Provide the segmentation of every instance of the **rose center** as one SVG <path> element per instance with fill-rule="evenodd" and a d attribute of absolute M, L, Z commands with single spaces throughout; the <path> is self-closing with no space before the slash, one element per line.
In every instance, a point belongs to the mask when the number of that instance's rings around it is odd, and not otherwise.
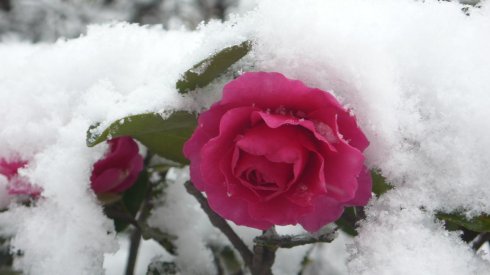
<path fill-rule="evenodd" d="M 274 190 L 278 188 L 277 184 L 273 182 L 266 180 L 261 172 L 253 169 L 251 169 L 246 171 L 242 177 L 245 180 L 256 187 L 258 187 L 265 190 Z"/>

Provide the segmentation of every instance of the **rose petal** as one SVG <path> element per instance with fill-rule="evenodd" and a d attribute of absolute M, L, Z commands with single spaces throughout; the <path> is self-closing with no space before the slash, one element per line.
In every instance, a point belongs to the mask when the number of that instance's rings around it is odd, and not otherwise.
<path fill-rule="evenodd" d="M 219 135 L 209 140 L 201 149 L 201 159 L 205 159 L 206 161 L 200 163 L 201 184 L 202 190 L 208 191 L 211 188 L 225 188 L 225 181 L 224 176 L 220 170 L 218 165 L 223 157 L 232 153 L 233 152 L 229 149 L 234 147 L 234 141 L 236 137 L 242 135 L 245 128 L 246 130 L 250 124 L 250 113 L 253 109 L 250 107 L 240 107 L 228 111 L 221 117 Z"/>
<path fill-rule="evenodd" d="M 316 199 L 313 204 L 313 210 L 307 214 L 299 218 L 299 222 L 306 231 L 313 232 L 317 231 L 321 228 L 326 224 L 337 220 L 342 214 L 344 209 L 342 204 L 328 197 L 323 196 Z"/>
<path fill-rule="evenodd" d="M 252 155 L 246 153 L 242 153 L 240 157 L 234 170 L 235 176 L 239 177 L 243 174 L 248 170 L 254 170 L 261 173 L 264 177 L 264 181 L 278 184 L 273 189 L 279 189 L 277 188 L 285 189 L 287 182 L 293 178 L 293 168 L 291 164 L 287 163 L 273 162 L 269 160 L 262 156 L 258 156 Z M 270 190 L 270 187 L 258 186 L 253 186 L 258 189 Z"/>
<path fill-rule="evenodd" d="M 124 172 L 117 168 L 112 168 L 104 170 L 100 175 L 98 175 L 91 180 L 91 186 L 95 193 L 102 193 L 109 192 L 115 187 L 126 179 L 127 175 Z"/>
<path fill-rule="evenodd" d="M 372 196 L 372 180 L 371 175 L 368 169 L 364 166 L 360 174 L 359 174 L 357 179 L 358 183 L 358 187 L 354 198 L 346 203 L 346 204 L 350 205 L 361 206 L 366 205 Z"/>
<path fill-rule="evenodd" d="M 241 180 L 235 176 L 232 170 L 234 165 L 236 165 L 238 159 L 234 160 L 238 154 L 238 147 L 233 147 L 225 154 L 224 154 L 219 164 L 220 173 L 221 172 L 225 179 L 224 185 L 225 185 L 227 196 L 245 200 L 254 203 L 258 198 L 257 194 L 242 184 Z"/>
<path fill-rule="evenodd" d="M 343 113 L 339 113 L 337 120 L 339 131 L 344 136 L 344 140 L 347 140 L 350 145 L 356 148 L 362 152 L 367 148 L 369 144 L 368 140 L 364 134 L 357 125 L 355 117 L 351 116 L 348 112 Z"/>
<path fill-rule="evenodd" d="M 252 155 L 263 156 L 273 162 L 281 162 L 294 164 L 293 172 L 295 173 L 291 183 L 295 181 L 300 175 L 306 163 L 309 148 L 314 148 L 314 146 L 301 130 L 294 127 L 283 127 L 275 129 L 272 129 L 263 124 L 262 125 L 258 125 L 248 131 L 236 142 L 236 146 L 242 150 Z"/>
<path fill-rule="evenodd" d="M 296 118 L 295 117 L 279 115 L 275 114 L 269 114 L 265 112 L 260 111 L 252 112 L 252 121 L 255 123 L 261 119 L 266 123 L 268 127 L 273 128 L 278 128 L 285 125 L 289 125 L 294 126 L 299 125 L 307 129 L 314 135 L 317 140 L 323 141 L 326 146 L 332 151 L 336 151 L 335 147 L 331 144 L 332 140 L 329 140 L 324 136 L 318 132 L 313 122 L 308 120 Z"/>
<path fill-rule="evenodd" d="M 214 104 L 208 111 L 201 113 L 198 119 L 198 126 L 189 140 L 184 144 L 183 149 L 184 156 L 190 160 L 190 175 L 194 185 L 203 192 L 204 184 L 200 170 L 201 156 L 200 152 L 205 143 L 206 143 L 212 138 L 218 136 L 219 132 L 219 125 L 221 117 L 226 110 L 218 104 Z"/>
<path fill-rule="evenodd" d="M 123 169 L 127 168 L 129 162 L 136 153 L 137 155 L 139 150 L 136 143 L 129 137 L 120 137 L 108 141 L 110 146 L 109 150 L 103 158 L 98 161 L 94 164 L 93 172 L 93 176 L 102 173 L 107 169 L 116 168 Z"/>
<path fill-rule="evenodd" d="M 281 116 L 259 112 L 254 112 L 253 115 L 261 117 L 268 126 L 277 129 L 285 127 L 285 125 L 298 125 L 310 131 L 315 137 L 323 145 L 321 153 L 325 158 L 325 169 L 326 189 L 330 192 L 329 196 L 341 202 L 345 202 L 354 198 L 357 187 L 357 182 L 356 177 L 360 172 L 363 166 L 364 158 L 360 151 L 350 146 L 344 141 L 339 139 L 334 143 L 322 134 L 317 131 L 317 128 L 312 121 L 291 118 L 286 120 L 280 120 Z M 338 137 L 335 116 L 330 110 L 325 109 L 321 110 L 317 110 L 307 115 L 311 118 L 323 122 L 327 125 L 331 125 L 330 129 L 333 137 Z M 289 135 L 290 139 L 290 143 L 298 143 L 298 139 Z M 256 143 L 251 143 L 250 150 L 256 148 Z"/>
<path fill-rule="evenodd" d="M 306 86 L 300 81 L 288 79 L 280 73 L 268 72 L 248 72 L 225 85 L 223 89 L 223 98 L 220 103 L 231 107 L 244 106 L 256 106 L 264 110 L 268 108 L 274 110 L 279 107 L 284 107 L 288 109 L 295 110 L 308 113 L 313 110 L 323 108 L 330 106 L 337 108 L 342 108 L 336 99 L 330 94 L 318 89 L 311 88 Z"/>
<path fill-rule="evenodd" d="M 144 162 L 142 156 L 138 154 L 136 154 L 130 162 L 126 171 L 128 172 L 126 179 L 118 185 L 112 190 L 111 191 L 116 193 L 125 191 L 133 185 L 137 179 L 144 166 Z"/>
<path fill-rule="evenodd" d="M 358 188 L 357 176 L 363 168 L 364 156 L 356 149 L 345 144 L 337 145 L 338 152 L 325 157 L 325 176 L 327 189 L 329 192 L 328 196 L 337 200 L 340 202 L 345 202 L 353 199 Z"/>
<path fill-rule="evenodd" d="M 281 196 L 266 202 L 257 202 L 253 204 L 249 204 L 249 214 L 253 217 L 258 220 L 264 220 L 273 224 L 278 225 L 282 225 L 297 224 L 300 217 L 312 211 L 312 206 L 302 207 L 292 203 L 288 200 Z"/>
<path fill-rule="evenodd" d="M 3 159 L 0 159 L 0 174 L 4 175 L 9 180 L 16 176 L 18 172 L 18 169 L 22 168 L 27 165 L 27 162 L 23 161 L 7 161 Z"/>
<path fill-rule="evenodd" d="M 40 187 L 35 185 L 31 185 L 26 179 L 18 176 L 14 176 L 9 181 L 7 186 L 7 190 L 9 195 L 27 195 L 31 196 L 35 198 L 39 196 L 42 192 L 44 190 Z"/>
<path fill-rule="evenodd" d="M 120 137 L 108 141 L 110 147 L 105 156 L 94 164 L 92 174 L 90 179 L 93 190 L 97 193 L 106 192 L 122 192 L 129 188 L 135 181 L 138 175 L 143 168 L 143 159 L 139 152 L 138 144 L 131 137 Z"/>
<path fill-rule="evenodd" d="M 264 157 L 251 155 L 246 153 L 242 153 L 236 166 L 233 168 L 235 177 L 239 179 L 241 183 L 253 192 L 260 198 L 264 200 L 269 200 L 285 191 L 289 182 L 294 178 L 293 171 L 293 164 L 272 162 Z M 262 176 L 264 181 L 269 184 L 259 184 L 250 179 L 250 173 L 256 173 L 257 177 Z"/>
<path fill-rule="evenodd" d="M 305 168 L 300 177 L 291 188 L 285 196 L 291 202 L 304 207 L 312 205 L 312 201 L 314 197 L 318 196 L 322 196 L 326 194 L 327 190 L 325 178 L 324 173 L 324 160 L 322 156 L 315 152 L 316 153 L 311 153 Z"/>
<path fill-rule="evenodd" d="M 217 189 L 207 193 L 208 202 L 211 208 L 222 217 L 229 220 L 233 221 L 236 225 L 243 225 L 259 229 L 264 230 L 268 229 L 275 224 L 269 222 L 265 220 L 257 219 L 256 217 L 249 214 L 247 205 L 249 204 L 246 201 L 239 198 L 233 197 L 229 197 L 224 190 Z"/>

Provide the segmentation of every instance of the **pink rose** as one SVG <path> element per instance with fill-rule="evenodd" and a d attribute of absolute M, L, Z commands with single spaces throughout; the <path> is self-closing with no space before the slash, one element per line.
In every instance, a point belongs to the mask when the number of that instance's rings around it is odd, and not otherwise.
<path fill-rule="evenodd" d="M 91 186 L 95 193 L 117 193 L 122 192 L 130 188 L 135 182 L 139 174 L 143 168 L 143 159 L 139 152 L 138 146 L 134 140 L 129 137 L 120 137 L 108 141 L 110 147 L 104 158 L 96 162 L 94 165 L 91 177 Z"/>
<path fill-rule="evenodd" d="M 38 186 L 30 184 L 26 179 L 18 175 L 18 170 L 25 167 L 28 162 L 19 160 L 15 161 L 8 161 L 4 159 L 0 159 L 0 174 L 7 178 L 7 190 L 8 194 L 12 196 L 17 195 L 25 195 L 30 196 L 36 198 L 40 196 L 42 189 Z"/>
<path fill-rule="evenodd" d="M 288 79 L 278 73 L 255 72 L 245 74 L 227 84 L 223 90 L 223 98 L 199 116 L 198 127 L 184 146 L 184 154 L 191 161 L 190 168 L 191 178 L 195 186 L 206 194 L 211 208 L 221 216 L 238 224 L 264 230 L 274 225 L 300 224 L 310 232 L 316 231 L 326 224 L 337 220 L 341 215 L 345 206 L 365 205 L 371 197 L 371 178 L 364 164 L 363 152 L 369 143 L 353 116 L 330 94 L 321 90 L 307 87 L 302 82 Z"/>

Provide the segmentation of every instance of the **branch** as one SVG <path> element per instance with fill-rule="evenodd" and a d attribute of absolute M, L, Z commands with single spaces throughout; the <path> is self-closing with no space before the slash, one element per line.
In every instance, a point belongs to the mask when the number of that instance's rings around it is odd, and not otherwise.
<path fill-rule="evenodd" d="M 247 266 L 251 267 L 253 262 L 253 254 L 247 246 L 233 230 L 228 224 L 225 220 L 215 213 L 210 207 L 207 200 L 195 186 L 188 180 L 185 185 L 187 192 L 193 196 L 197 199 L 201 207 L 207 215 L 212 224 L 219 229 L 228 239 L 234 247 L 240 254 L 242 258 Z"/>
<path fill-rule="evenodd" d="M 139 247 L 141 240 L 141 232 L 139 228 L 135 228 L 131 235 L 130 240 L 130 245 L 125 275 L 133 275 L 136 264 L 136 263 Z"/>
<path fill-rule="evenodd" d="M 275 259 L 275 254 L 277 250 L 278 246 L 268 246 L 260 244 L 256 242 L 254 246 L 254 251 L 253 264 L 251 268 L 251 273 L 254 275 L 272 275 L 272 267 L 274 263 Z M 278 235 L 273 227 L 263 233 L 260 237 L 267 238 L 272 238 Z"/>
<path fill-rule="evenodd" d="M 487 233 L 483 233 L 479 235 L 478 235 L 472 243 L 472 247 L 474 251 L 475 251 L 479 250 L 482 245 L 486 243 L 484 242 L 490 241 L 490 232 L 485 232 Z"/>
<path fill-rule="evenodd" d="M 136 221 L 136 225 L 130 239 L 130 246 L 127 264 L 126 267 L 126 275 L 133 275 L 136 264 L 139 248 L 141 242 L 142 232 L 140 225 L 147 219 L 150 213 L 152 207 L 151 198 L 152 189 L 152 185 L 148 180 L 148 183 L 145 198 L 141 204 L 139 214 Z M 144 160 L 145 167 L 147 167 L 151 160 L 154 154 L 149 151 Z"/>
<path fill-rule="evenodd" d="M 330 243 L 335 239 L 336 235 L 336 229 L 323 232 L 317 235 L 306 234 L 294 235 L 282 235 L 284 236 L 276 235 L 265 235 L 259 236 L 254 239 L 254 242 L 259 245 L 271 247 L 287 248 L 291 248 L 297 246 L 321 242 L 325 242 Z"/>

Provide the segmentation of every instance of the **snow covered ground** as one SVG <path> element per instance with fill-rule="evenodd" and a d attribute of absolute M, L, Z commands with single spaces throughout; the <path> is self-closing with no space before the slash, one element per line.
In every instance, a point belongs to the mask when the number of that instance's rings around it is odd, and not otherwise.
<path fill-rule="evenodd" d="M 358 237 L 348 245 L 331 245 L 346 255 L 347 269 L 336 267 L 329 255 L 336 254 L 319 248 L 312 253 L 318 262 L 317 270 L 335 269 L 340 274 L 490 274 L 490 262 L 484 252 L 476 253 L 454 233 L 448 233 L 433 215 L 436 210 L 463 210 L 469 215 L 490 212 L 490 122 L 490 4 L 483 2 L 481 8 L 469 8 L 467 16 L 460 3 L 451 2 L 396 0 L 339 0 L 283 1 L 264 0 L 252 11 L 222 23 L 214 21 L 193 31 L 185 30 L 166 31 L 161 28 L 117 23 L 91 26 L 86 35 L 75 39 L 35 44 L 7 41 L 0 44 L 0 157 L 26 159 L 30 166 L 21 173 L 45 190 L 37 208 L 15 206 L 0 214 L 0 231 L 5 234 L 14 234 L 13 246 L 25 252 L 23 259 L 15 263 L 28 274 L 66 274 L 68 266 L 70 274 L 104 274 L 104 255 L 118 251 L 118 243 L 110 220 L 105 217 L 89 187 L 90 167 L 104 152 L 104 146 L 89 148 L 85 146 L 85 131 L 94 122 L 109 123 L 126 115 L 152 111 L 184 109 L 199 110 L 217 100 L 224 78 L 217 81 L 195 98 L 179 96 L 174 86 L 181 73 L 213 52 L 248 39 L 254 42 L 253 52 L 235 67 L 244 71 L 277 71 L 315 87 L 331 91 L 345 104 L 353 109 L 371 143 L 366 155 L 370 168 L 377 168 L 396 188 L 370 203 Z M 170 189 L 176 199 L 154 212 L 151 222 L 183 236 L 177 244 L 182 251 L 175 261 L 186 264 L 190 273 L 201 262 L 201 270 L 212 273 L 211 256 L 202 243 L 211 240 L 226 242 L 209 223 L 192 198 L 186 195 L 178 180 Z M 279 257 L 275 270 L 293 273 L 288 261 Z M 286 259 L 301 258 L 306 248 L 295 249 Z M 246 239 L 252 236 L 250 230 L 240 230 Z M 189 226 L 187 218 L 194 218 L 195 225 Z"/>

